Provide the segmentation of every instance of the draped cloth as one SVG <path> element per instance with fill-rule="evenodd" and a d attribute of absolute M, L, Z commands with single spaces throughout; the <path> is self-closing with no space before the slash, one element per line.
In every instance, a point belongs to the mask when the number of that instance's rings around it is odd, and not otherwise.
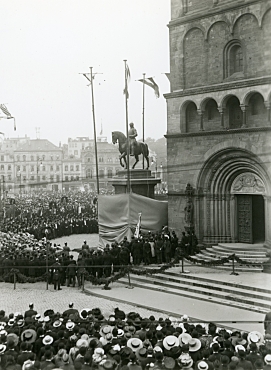
<path fill-rule="evenodd" d="M 120 242 L 126 236 L 130 242 L 135 231 L 138 220 L 138 214 L 141 213 L 141 232 L 144 233 L 161 231 L 163 226 L 167 225 L 168 219 L 168 201 L 159 201 L 133 193 L 129 194 L 107 195 L 98 195 L 98 202 L 99 244 L 103 246 L 108 243 L 110 244 L 115 241 Z"/>

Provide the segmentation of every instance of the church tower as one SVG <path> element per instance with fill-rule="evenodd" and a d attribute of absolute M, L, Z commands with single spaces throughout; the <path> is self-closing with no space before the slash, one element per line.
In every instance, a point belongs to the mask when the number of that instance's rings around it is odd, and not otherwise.
<path fill-rule="evenodd" d="M 168 114 L 167 133 L 169 226 L 180 233 L 186 229 L 194 230 L 200 242 L 207 246 L 223 242 L 262 243 L 271 248 L 271 128 L 270 116 L 271 96 L 271 0 L 171 0 L 171 19 L 169 23 L 170 53 L 170 91 L 166 96 Z"/>

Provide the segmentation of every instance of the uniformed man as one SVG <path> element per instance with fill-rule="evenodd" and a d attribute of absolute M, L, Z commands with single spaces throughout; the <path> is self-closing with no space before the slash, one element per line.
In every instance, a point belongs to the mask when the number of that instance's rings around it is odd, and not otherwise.
<path fill-rule="evenodd" d="M 130 155 L 134 156 L 134 150 L 136 143 L 137 131 L 134 126 L 134 123 L 132 122 L 128 125 L 130 125 L 130 128 L 128 132 L 129 139 L 130 151 Z"/>

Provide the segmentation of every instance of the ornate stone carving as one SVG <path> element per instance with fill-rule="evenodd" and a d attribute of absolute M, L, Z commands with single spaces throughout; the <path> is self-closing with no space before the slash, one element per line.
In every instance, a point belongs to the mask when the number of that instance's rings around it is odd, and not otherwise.
<path fill-rule="evenodd" d="M 231 193 L 237 194 L 235 193 L 247 194 L 256 193 L 261 194 L 265 193 L 265 188 L 264 184 L 260 178 L 260 177 L 254 174 L 250 173 L 244 173 L 240 175 L 234 180 L 234 181 L 231 188 Z"/>
<path fill-rule="evenodd" d="M 192 186 L 188 183 L 185 190 L 186 198 L 186 205 L 184 209 L 185 215 L 185 222 L 188 228 L 191 229 L 194 227 L 194 207 L 192 199 L 194 192 L 194 190 Z"/>

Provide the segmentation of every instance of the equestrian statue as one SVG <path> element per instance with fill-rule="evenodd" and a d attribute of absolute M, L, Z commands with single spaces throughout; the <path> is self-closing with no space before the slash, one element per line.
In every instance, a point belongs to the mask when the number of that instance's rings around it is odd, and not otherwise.
<path fill-rule="evenodd" d="M 112 140 L 113 144 L 119 143 L 120 161 L 120 165 L 126 169 L 127 169 L 127 159 L 126 161 L 127 152 L 129 152 L 129 155 L 134 156 L 136 160 L 132 167 L 133 170 L 139 161 L 139 155 L 142 154 L 143 156 L 143 164 L 145 158 L 147 162 L 147 170 L 149 167 L 149 151 L 148 146 L 145 142 L 136 141 L 137 132 L 135 128 L 133 123 L 130 123 L 130 128 L 128 132 L 129 138 L 129 148 L 127 151 L 127 138 L 122 132 L 116 131 L 112 131 Z M 122 159 L 124 160 L 125 166 L 124 165 Z"/>

